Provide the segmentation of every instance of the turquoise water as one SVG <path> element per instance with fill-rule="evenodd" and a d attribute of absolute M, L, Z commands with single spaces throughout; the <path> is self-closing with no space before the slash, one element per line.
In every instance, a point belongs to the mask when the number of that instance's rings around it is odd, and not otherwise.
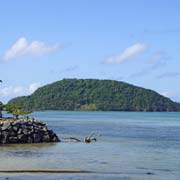
<path fill-rule="evenodd" d="M 82 139 L 93 131 L 99 141 L 90 144 L 80 143 L 69 143 L 39 144 L 17 145 L 7 145 L 1 146 L 0 157 L 0 169 L 6 170 L 25 169 L 48 169 L 83 170 L 92 171 L 95 173 L 89 174 L 30 174 L 16 175 L 1 174 L 0 178 L 20 179 L 37 179 L 41 178 L 48 179 L 98 179 L 143 180 L 180 180 L 180 113 L 158 113 L 114 112 L 89 112 L 67 111 L 46 111 L 42 112 L 36 112 L 32 115 L 37 119 L 43 121 L 61 137 L 76 137 Z"/>

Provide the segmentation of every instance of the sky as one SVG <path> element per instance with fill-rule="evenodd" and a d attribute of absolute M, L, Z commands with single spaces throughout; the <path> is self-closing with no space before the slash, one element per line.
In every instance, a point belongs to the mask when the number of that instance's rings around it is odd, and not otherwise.
<path fill-rule="evenodd" d="M 66 78 L 85 78 L 108 79 L 122 81 L 156 91 L 161 94 L 175 101 L 180 102 L 180 25 L 179 21 L 180 13 L 179 9 L 180 5 L 180 1 L 176 0 L 153 0 L 149 1 L 145 0 L 54 0 L 33 0 L 29 1 L 19 0 L 0 0 L 0 78 L 4 82 L 0 84 L 0 101 L 7 103 L 12 98 L 33 93 L 39 87 Z"/>

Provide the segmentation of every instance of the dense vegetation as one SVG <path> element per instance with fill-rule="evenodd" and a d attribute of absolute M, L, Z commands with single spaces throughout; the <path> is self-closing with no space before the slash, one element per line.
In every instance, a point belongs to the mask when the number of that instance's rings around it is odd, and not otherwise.
<path fill-rule="evenodd" d="M 165 97 L 153 91 L 138 87 L 122 82 L 110 80 L 81 79 L 65 79 L 40 88 L 33 93 L 33 94 L 29 96 L 19 97 L 11 100 L 9 103 L 18 104 L 26 110 L 91 110 L 114 111 L 180 111 L 180 104 L 176 103 Z"/>

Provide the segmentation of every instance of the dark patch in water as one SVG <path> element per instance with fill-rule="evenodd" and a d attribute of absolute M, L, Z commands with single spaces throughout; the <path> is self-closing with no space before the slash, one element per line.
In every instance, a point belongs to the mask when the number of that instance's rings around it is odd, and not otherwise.
<path fill-rule="evenodd" d="M 100 162 L 100 164 L 108 164 L 108 162 Z"/>
<path fill-rule="evenodd" d="M 154 175 L 156 174 L 152 172 L 148 172 L 145 174 L 150 175 Z"/>
<path fill-rule="evenodd" d="M 89 161 L 87 162 L 91 164 L 91 163 L 95 164 L 93 163 L 102 164 L 108 164 L 108 162 L 100 162 L 97 160 L 92 160 L 94 161 Z"/>
<path fill-rule="evenodd" d="M 46 152 L 46 153 L 35 151 L 25 150 L 19 151 L 20 150 L 16 151 L 9 151 L 5 153 L 9 156 L 24 157 L 38 157 L 49 156 L 53 156 L 54 154 L 55 153 L 50 153 Z"/>
<path fill-rule="evenodd" d="M 155 170 L 162 171 L 171 172 L 173 170 L 165 169 L 153 169 Z"/>
<path fill-rule="evenodd" d="M 146 170 L 159 171 L 171 172 L 173 170 L 167 169 L 150 169 L 142 167 L 137 167 L 136 169 Z"/>

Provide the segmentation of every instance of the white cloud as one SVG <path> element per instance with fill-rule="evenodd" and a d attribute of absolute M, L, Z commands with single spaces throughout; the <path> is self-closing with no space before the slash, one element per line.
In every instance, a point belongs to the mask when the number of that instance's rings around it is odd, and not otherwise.
<path fill-rule="evenodd" d="M 28 89 L 28 93 L 31 94 L 40 87 L 40 83 L 33 83 L 31 84 L 30 84 Z"/>
<path fill-rule="evenodd" d="M 40 87 L 40 83 L 33 83 L 28 86 L 27 87 L 23 86 L 15 86 L 17 87 L 11 86 L 3 88 L 0 88 L 0 96 L 5 99 L 9 99 L 20 96 L 29 95 L 31 94 Z"/>
<path fill-rule="evenodd" d="M 15 87 L 9 86 L 11 87 L 7 87 L 0 89 L 0 95 L 3 96 L 15 95 L 22 94 L 20 93 L 24 90 L 23 89 L 22 87 Z"/>
<path fill-rule="evenodd" d="M 134 57 L 139 54 L 143 52 L 147 49 L 147 46 L 144 44 L 138 43 L 136 44 L 135 44 L 127 48 L 121 53 L 118 55 L 112 56 L 108 58 L 105 62 L 111 64 L 117 63 L 121 63 Z"/>
<path fill-rule="evenodd" d="M 40 41 L 36 41 L 28 42 L 27 38 L 21 37 L 11 46 L 11 48 L 6 51 L 3 57 L 4 62 L 5 61 L 8 61 L 19 57 L 26 56 L 42 56 L 42 55 L 51 53 L 57 51 L 59 49 L 63 48 L 63 46 L 58 44 L 51 45 L 47 44 L 44 42 Z"/>

